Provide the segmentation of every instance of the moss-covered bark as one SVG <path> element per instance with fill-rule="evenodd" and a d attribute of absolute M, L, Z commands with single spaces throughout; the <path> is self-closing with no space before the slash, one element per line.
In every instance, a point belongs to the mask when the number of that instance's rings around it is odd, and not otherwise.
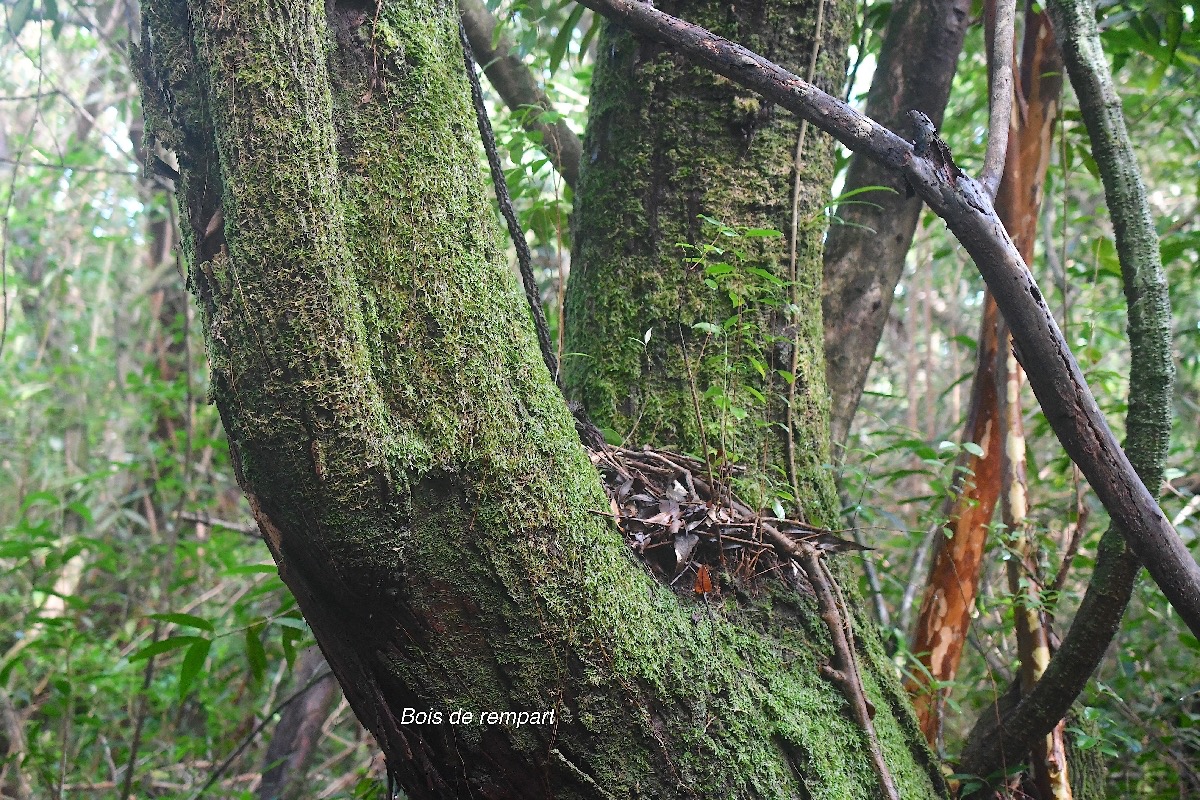
<path fill-rule="evenodd" d="M 829 646 L 804 594 L 782 587 L 704 607 L 659 585 L 637 564 L 602 514 L 608 502 L 540 356 L 518 289 L 505 266 L 475 157 L 472 122 L 451 3 L 191 2 L 145 2 L 144 101 L 156 136 L 180 155 L 179 196 L 190 282 L 202 308 L 213 386 L 239 475 L 269 547 L 360 720 L 374 733 L 408 796 L 445 798 L 746 797 L 868 798 L 877 793 L 862 734 L 844 713 L 844 700 L 819 671 Z M 895 682 L 871 680 L 867 688 L 884 748 L 906 798 L 935 796 L 938 777 L 921 755 Z M 556 725 L 404 725 L 405 709 L 452 711 L 555 710 Z"/>
<path fill-rule="evenodd" d="M 789 250 L 798 120 L 786 111 L 656 45 L 609 25 L 600 39 L 591 95 L 591 110 L 575 214 L 572 277 L 567 295 L 564 375 L 569 391 L 598 423 L 631 440 L 701 452 L 704 445 L 733 461 L 766 468 L 778 488 L 791 487 L 786 442 L 788 398 L 794 393 L 795 469 L 802 510 L 813 520 L 827 520 L 833 509 L 831 482 L 822 466 L 828 462 L 828 405 L 821 340 L 821 246 L 834 159 L 829 137 L 808 129 L 800 165 L 795 294 L 784 284 L 757 303 L 753 297 L 774 285 L 751 267 L 791 282 Z M 823 18 L 814 82 L 827 89 L 841 85 L 853 4 L 842 0 L 760 0 L 736 4 L 699 0 L 656 5 L 667 12 L 705 26 L 801 74 L 807 73 L 820 13 Z M 713 242 L 728 252 L 707 262 L 730 262 L 737 272 L 714 289 L 706 285 L 704 268 L 689 269 L 679 243 L 696 246 Z M 741 240 L 713 235 L 700 214 L 730 226 L 778 230 L 783 237 Z M 725 327 L 718 336 L 693 327 L 699 322 Z M 705 431 L 701 435 L 693 394 L 697 394 Z M 745 259 L 730 258 L 731 246 L 746 251 Z M 787 385 L 794 370 L 796 392 Z M 799 343 L 793 368 L 792 344 Z"/>

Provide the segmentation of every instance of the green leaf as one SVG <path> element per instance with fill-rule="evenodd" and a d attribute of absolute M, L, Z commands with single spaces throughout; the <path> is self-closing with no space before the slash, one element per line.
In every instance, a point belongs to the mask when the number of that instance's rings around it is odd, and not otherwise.
<path fill-rule="evenodd" d="M 211 641 L 206 639 L 200 639 L 189 647 L 181 666 L 179 684 L 179 699 L 183 700 L 195 679 L 204 667 L 211 645 Z"/>
<path fill-rule="evenodd" d="M 197 642 L 209 640 L 196 636 L 178 636 L 165 639 L 152 643 L 142 648 L 128 658 L 131 663 L 173 650 L 190 646 Z"/>
<path fill-rule="evenodd" d="M 784 236 L 782 232 L 774 229 L 760 228 L 748 228 L 742 231 L 742 236 L 749 238 L 775 238 Z"/>
<path fill-rule="evenodd" d="M 69 504 L 68 508 L 73 511 L 82 519 L 88 523 L 92 523 L 94 519 L 90 509 L 84 503 L 76 501 Z"/>
<path fill-rule="evenodd" d="M 722 331 L 720 327 L 710 322 L 699 322 L 692 325 L 692 329 L 701 331 L 710 335 L 720 335 Z"/>
<path fill-rule="evenodd" d="M 254 682 L 258 683 L 262 681 L 265 673 L 267 663 L 266 654 L 261 639 L 261 633 L 265 626 L 264 621 L 247 627 L 245 634 L 245 641 L 247 658 Z"/>
<path fill-rule="evenodd" d="M 557 71 L 568 50 L 570 42 L 573 37 L 576 28 L 586 9 L 583 5 L 577 3 L 554 40 L 549 52 L 549 69 L 551 76 Z"/>
<path fill-rule="evenodd" d="M 28 21 L 32 12 L 33 0 L 17 0 L 10 13 L 8 19 L 8 29 L 14 39 L 19 36 L 23 28 Z"/>
<path fill-rule="evenodd" d="M 758 267 L 748 267 L 747 271 L 772 283 L 778 286 L 785 284 L 784 280 L 762 268 Z"/>
<path fill-rule="evenodd" d="M 302 634 L 297 630 L 290 628 L 283 628 L 281 632 L 281 646 L 289 668 L 293 668 L 296 654 L 295 643 L 301 638 Z"/>
<path fill-rule="evenodd" d="M 850 198 L 860 194 L 879 191 L 894 194 L 899 194 L 896 190 L 891 187 L 879 185 L 872 185 L 870 186 L 860 187 L 846 192 L 832 199 L 829 205 L 836 205 L 842 203 Z"/>
<path fill-rule="evenodd" d="M 195 628 L 209 632 L 214 632 L 214 627 L 211 622 L 200 617 L 194 615 L 182 613 L 159 613 L 148 615 L 148 618 L 168 622 L 185 627 Z"/>
<path fill-rule="evenodd" d="M 974 442 L 964 442 L 961 446 L 962 449 L 979 458 L 984 457 L 984 451 L 981 446 Z"/>
<path fill-rule="evenodd" d="M 1099 181 L 1100 175 L 1098 166 L 1093 156 L 1089 151 L 1081 149 L 1077 153 L 1080 160 L 1091 175 Z"/>
<path fill-rule="evenodd" d="M 286 616 L 273 618 L 272 622 L 282 627 L 298 630 L 303 632 L 308 630 L 308 624 L 301 618 Z"/>
<path fill-rule="evenodd" d="M 580 43 L 580 53 L 588 51 L 590 45 L 593 39 L 597 36 L 600 31 L 602 26 L 600 21 L 602 18 L 598 15 L 594 15 L 592 24 L 584 34 Z"/>
<path fill-rule="evenodd" d="M 51 545 L 25 539 L 13 539 L 6 541 L 0 541 L 0 558 L 9 559 L 25 558 L 33 553 L 33 551 L 41 549 L 48 549 Z"/>
<path fill-rule="evenodd" d="M 23 513 L 27 511 L 34 505 L 41 502 L 56 508 L 60 505 L 60 498 L 52 492 L 43 490 L 29 493 L 23 499 L 21 509 Z"/>

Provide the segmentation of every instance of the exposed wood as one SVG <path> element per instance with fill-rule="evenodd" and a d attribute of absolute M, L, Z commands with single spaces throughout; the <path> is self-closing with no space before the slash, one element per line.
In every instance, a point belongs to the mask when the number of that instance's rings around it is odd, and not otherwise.
<path fill-rule="evenodd" d="M 932 746 L 939 744 L 943 701 L 949 688 L 931 688 L 955 679 L 978 590 L 983 551 L 1000 487 L 999 449 L 1002 445 L 994 372 L 998 348 L 999 311 L 990 292 L 985 295 L 975 375 L 963 440 L 979 446 L 982 456 L 962 449 L 955 466 L 956 484 L 943 512 L 948 522 L 935 537 L 935 555 L 909 646 L 926 671 L 914 671 L 907 682 L 923 733 Z"/>
<path fill-rule="evenodd" d="M 1047 16 L 1026 3 L 1024 39 L 1016 95 L 1016 112 L 1010 115 L 1012 129 L 996 208 L 1026 261 L 1032 261 L 1047 169 L 1049 164 L 1062 87 L 1062 64 Z M 1045 672 L 1051 656 L 1049 620 L 1043 610 L 1041 577 L 1037 569 L 1037 550 L 1029 535 L 1027 518 L 1028 494 L 1021 395 L 1024 373 L 1011 352 L 1011 333 L 1005 325 L 1000 335 L 1004 344 L 996 365 L 997 395 L 1004 446 L 1000 449 L 1002 518 L 1009 538 L 1010 557 L 1007 562 L 1009 590 L 1013 598 L 1014 625 L 1020 662 L 1019 684 L 1022 697 L 1029 694 Z M 1065 721 L 1060 720 L 1050 732 L 1035 741 L 1029 763 L 1033 782 L 1042 800 L 1068 800 L 1072 797 L 1065 743 Z"/>
<path fill-rule="evenodd" d="M 1128 308 L 1131 351 L 1130 403 L 1126 427 L 1130 457 L 1143 481 L 1157 489 L 1162 480 L 1170 432 L 1170 401 L 1174 370 L 1171 358 L 1170 308 L 1156 234 L 1136 158 L 1126 130 L 1122 109 L 1100 42 L 1092 5 L 1072 0 L 1053 0 L 1047 6 L 1092 144 L 1113 223 Z M 990 774 L 1001 768 L 1012 753 L 1022 753 L 1061 720 L 1103 656 L 1118 627 L 1140 567 L 1139 558 L 1158 557 L 1158 550 L 1148 553 L 1126 527 L 1132 520 L 1110 512 L 1114 524 L 1101 538 L 1091 582 L 1068 633 L 1036 688 L 1001 719 L 986 714 L 971 734 L 960 767 L 975 774 Z M 1148 561 L 1151 574 L 1162 587 L 1161 565 Z M 1181 614 L 1193 632 L 1197 630 L 1189 614 Z"/>
<path fill-rule="evenodd" d="M 985 458 L 972 460 L 974 479 L 958 497 L 950 519 L 950 537 L 940 543 L 936 565 L 952 561 L 952 568 L 932 573 L 912 646 L 931 674 L 917 677 L 942 682 L 953 680 L 970 621 L 969 613 L 978 589 L 980 562 L 994 505 L 1000 498 L 1005 522 L 1011 531 L 1022 527 L 1025 514 L 1024 450 L 1019 399 L 1021 371 L 1012 355 L 1010 331 L 996 315 L 994 299 L 988 290 L 967 435 L 985 450 Z M 1015 110 L 1007 117 L 1012 127 L 996 209 L 1026 262 L 1031 261 L 1062 82 L 1056 47 L 1045 16 L 1027 11 Z M 1038 589 L 1032 572 L 1010 575 L 1014 593 L 1020 590 L 1029 602 L 1016 604 L 1016 621 L 1025 690 L 1032 688 L 1049 658 L 1046 630 L 1038 612 Z M 1062 732 L 1060 727 L 1057 738 L 1040 748 L 1037 773 L 1043 787 L 1065 786 L 1065 764 L 1060 756 L 1051 770 L 1049 753 L 1061 756 Z M 924 734 L 934 744 L 939 733 L 941 708 L 926 690 L 914 697 Z M 968 606 L 955 615 L 935 616 L 946 604 L 929 601 L 940 596 L 961 596 Z M 1009 563 L 1010 570 L 1022 568 L 1029 554 L 1018 543 L 1016 555 Z M 980 439 L 978 415 L 991 421 L 991 442 Z M 922 680 L 909 688 L 919 692 L 926 684 Z M 948 650 L 944 660 L 930 657 Z"/>

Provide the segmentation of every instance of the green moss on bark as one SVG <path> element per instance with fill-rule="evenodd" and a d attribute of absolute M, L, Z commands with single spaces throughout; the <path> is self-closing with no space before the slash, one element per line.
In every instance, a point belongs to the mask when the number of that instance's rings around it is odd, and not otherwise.
<path fill-rule="evenodd" d="M 872 797 L 875 785 L 860 735 L 838 710 L 843 701 L 816 668 L 823 651 L 821 632 L 781 622 L 810 618 L 794 590 L 781 587 L 758 601 L 705 607 L 656 584 L 601 514 L 608 501 L 539 355 L 523 300 L 502 258 L 476 159 L 452 4 L 374 5 L 195 0 L 189 8 L 149 3 L 148 93 L 159 97 L 158 130 L 172 131 L 184 173 L 179 194 L 191 283 L 202 306 L 214 389 L 238 472 L 267 542 L 357 714 L 387 752 L 390 767 L 412 797 L 592 798 L 599 788 L 613 797 Z M 557 710 L 558 725 L 523 728 L 400 724 L 404 708 L 451 710 Z M 932 796 L 936 790 L 916 771 L 906 782 L 906 797 Z"/>
<path fill-rule="evenodd" d="M 592 88 L 589 127 L 576 206 L 572 279 L 567 293 L 565 379 L 570 393 L 581 401 L 596 422 L 633 441 L 702 452 L 702 440 L 691 391 L 703 395 L 714 387 L 753 416 L 739 423 L 711 401 L 701 402 L 707 444 L 735 462 L 766 467 L 766 480 L 785 487 L 786 373 L 793 372 L 791 341 L 798 341 L 794 422 L 798 447 L 796 469 L 803 511 L 813 520 L 831 521 L 836 507 L 824 465 L 828 462 L 828 404 L 821 344 L 821 243 L 833 161 L 831 139 L 809 128 L 800 167 L 795 309 L 735 306 L 724 292 L 706 288 L 702 271 L 688 270 L 678 243 L 701 246 L 709 235 L 698 216 L 707 215 L 733 227 L 772 228 L 790 235 L 798 119 L 725 80 L 686 62 L 679 56 L 609 25 L 601 37 Z M 709 2 L 673 3 L 663 9 L 713 29 L 801 73 L 807 72 L 819 4 L 806 0 L 729 5 Z M 827 89 L 840 84 L 853 5 L 827 1 L 815 82 Z M 748 255 L 743 263 L 789 280 L 789 243 L 786 237 L 741 242 Z M 696 323 L 723 324 L 740 313 L 746 333 L 713 338 L 693 328 Z M 761 351 L 765 376 L 745 364 L 749 351 Z M 751 423 L 753 417 L 770 421 L 768 427 Z"/>

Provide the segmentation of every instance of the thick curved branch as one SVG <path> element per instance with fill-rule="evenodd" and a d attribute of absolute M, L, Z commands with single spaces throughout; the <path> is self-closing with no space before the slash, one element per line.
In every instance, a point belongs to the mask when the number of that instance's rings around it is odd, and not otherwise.
<path fill-rule="evenodd" d="M 1128 138 L 1122 110 L 1100 43 L 1091 5 L 1077 0 L 1053 0 L 1047 5 L 1090 138 L 1112 218 L 1128 307 L 1128 329 L 1132 352 L 1126 449 L 1136 470 L 1146 484 L 1157 487 L 1161 484 L 1170 434 L 1170 400 L 1174 373 L 1171 352 L 1169 298 L 1155 229 L 1134 152 Z M 960 770 L 987 776 L 1001 768 L 1005 758 L 1017 758 L 1061 719 L 1098 665 L 1117 630 L 1139 570 L 1138 557 L 1122 539 L 1119 524 L 1104 533 L 1097 555 L 1097 563 L 1085 597 L 1065 641 L 1034 690 L 1003 720 L 989 719 L 972 733 Z"/>
<path fill-rule="evenodd" d="M 576 184 L 582 152 L 581 140 L 561 118 L 553 122 L 545 121 L 544 114 L 554 111 L 550 100 L 538 85 L 526 64 L 511 52 L 515 46 L 506 34 L 496 36 L 497 20 L 480 0 L 458 0 L 460 17 L 478 63 L 482 66 L 489 81 L 511 111 L 521 116 L 523 128 L 542 135 L 541 147 L 565 182 L 574 190 Z"/>
<path fill-rule="evenodd" d="M 1156 582 L 1193 633 L 1200 634 L 1200 569 L 1117 443 L 1041 293 L 979 184 L 924 157 L 917 157 L 908 142 L 786 70 L 740 46 L 635 0 L 583 0 L 583 4 L 644 36 L 668 44 L 695 61 L 793 111 L 854 150 L 861 150 L 877 161 L 902 173 L 916 192 L 943 219 L 974 260 L 1014 333 L 1014 348 L 1049 423 L 1139 557 L 1147 564 Z"/>

